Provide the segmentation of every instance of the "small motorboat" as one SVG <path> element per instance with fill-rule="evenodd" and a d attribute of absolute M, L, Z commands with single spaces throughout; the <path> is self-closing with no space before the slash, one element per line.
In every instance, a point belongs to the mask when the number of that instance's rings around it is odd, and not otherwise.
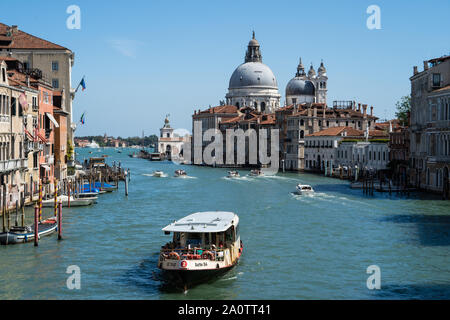
<path fill-rule="evenodd" d="M 30 226 L 18 227 L 12 227 L 8 232 L 0 233 L 0 244 L 3 245 L 22 243 L 33 241 L 35 236 L 34 231 L 34 225 Z M 45 220 L 38 223 L 38 235 L 40 239 L 43 236 L 49 235 L 57 230 L 57 222 L 56 218 L 51 218 L 46 220 Z"/>
<path fill-rule="evenodd" d="M 203 282 L 226 272 L 233 268 L 238 262 L 243 251 L 243 244 L 240 239 L 239 230 L 239 216 L 232 212 L 218 212 L 200 212 L 192 214 L 170 224 L 162 229 L 166 235 L 173 233 L 172 241 L 163 246 L 160 252 L 160 256 L 158 262 L 158 268 L 162 269 L 167 282 L 171 283 L 186 290 L 193 285 Z"/>
<path fill-rule="evenodd" d="M 154 177 L 162 177 L 164 176 L 164 172 L 162 171 L 155 171 L 153 174 Z"/>
<path fill-rule="evenodd" d="M 265 174 L 259 169 L 254 169 L 253 171 L 252 169 L 249 175 L 252 176 L 262 176 Z"/>
<path fill-rule="evenodd" d="M 227 177 L 228 178 L 236 178 L 240 177 L 240 175 L 238 171 L 229 171 Z"/>
<path fill-rule="evenodd" d="M 94 199 L 90 198 L 75 198 L 72 196 L 70 196 L 70 207 L 87 206 L 91 205 L 94 203 Z M 69 197 L 66 195 L 62 195 L 58 196 L 57 200 L 58 204 L 61 200 L 63 208 L 64 207 L 68 207 L 69 205 Z M 46 200 L 42 200 L 42 206 L 45 207 L 54 207 L 55 203 L 54 199 L 50 199 Z"/>
<path fill-rule="evenodd" d="M 76 194 L 76 197 L 81 199 L 81 198 L 85 199 L 86 198 L 93 199 L 97 200 L 98 198 L 99 192 L 84 192 Z"/>
<path fill-rule="evenodd" d="M 313 188 L 309 185 L 306 185 L 298 184 L 296 187 L 297 194 L 301 195 L 304 194 L 314 193 L 315 192 Z"/>
<path fill-rule="evenodd" d="M 181 170 L 176 170 L 175 173 L 175 177 L 186 177 L 187 175 L 185 171 L 180 169 Z"/>

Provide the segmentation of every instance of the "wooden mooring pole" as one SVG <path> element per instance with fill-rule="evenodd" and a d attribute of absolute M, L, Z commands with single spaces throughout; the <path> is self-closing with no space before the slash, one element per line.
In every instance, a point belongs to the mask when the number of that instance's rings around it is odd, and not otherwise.
<path fill-rule="evenodd" d="M 58 240 L 61 240 L 62 238 L 62 201 L 60 201 L 58 205 L 58 211 L 57 222 L 58 236 Z"/>
<path fill-rule="evenodd" d="M 58 189 L 57 182 L 55 179 L 54 186 L 54 214 L 55 218 L 57 215 L 57 205 L 58 193 Z"/>
<path fill-rule="evenodd" d="M 128 196 L 128 181 L 127 176 L 128 172 L 126 171 L 124 172 L 125 178 L 124 176 L 125 188 L 125 196 Z"/>
<path fill-rule="evenodd" d="M 39 206 L 37 205 L 35 206 L 34 223 L 34 246 L 38 246 L 39 238 L 38 230 L 39 218 Z"/>

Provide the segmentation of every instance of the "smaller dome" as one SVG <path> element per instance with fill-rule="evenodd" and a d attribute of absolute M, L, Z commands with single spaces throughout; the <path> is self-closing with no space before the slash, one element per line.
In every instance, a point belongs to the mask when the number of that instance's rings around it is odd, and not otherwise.
<path fill-rule="evenodd" d="M 251 39 L 249 42 L 248 46 L 260 46 L 258 41 L 255 39 Z"/>
<path fill-rule="evenodd" d="M 298 96 L 305 95 L 314 96 L 315 94 L 315 89 L 314 85 L 311 81 L 307 80 L 304 80 L 297 77 L 296 77 L 292 79 L 291 79 L 287 85 L 286 88 L 286 96 Z"/>
<path fill-rule="evenodd" d="M 311 66 L 308 72 L 308 77 L 313 77 L 317 74 L 316 73 L 312 65 Z"/>
<path fill-rule="evenodd" d="M 323 74 L 326 73 L 326 68 L 325 68 L 322 60 L 320 67 L 318 68 L 318 72 L 319 74 Z"/>

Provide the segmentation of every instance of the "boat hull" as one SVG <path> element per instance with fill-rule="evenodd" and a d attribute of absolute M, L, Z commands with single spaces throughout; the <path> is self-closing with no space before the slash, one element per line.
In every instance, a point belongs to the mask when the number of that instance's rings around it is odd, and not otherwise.
<path fill-rule="evenodd" d="M 21 232 L 8 232 L 4 233 L 0 233 L 0 244 L 2 245 L 15 244 L 24 243 L 28 242 L 33 241 L 35 236 L 33 232 L 19 233 Z M 38 223 L 38 234 L 39 238 L 46 236 L 51 234 L 57 230 L 57 225 L 56 221 L 53 223 Z M 33 229 L 33 226 L 30 228 Z"/>
<path fill-rule="evenodd" d="M 190 288 L 196 285 L 207 282 L 216 278 L 226 273 L 232 269 L 235 265 L 236 264 L 218 269 L 196 270 L 168 270 L 162 269 L 163 271 L 164 279 L 171 284 L 184 289 Z"/>
<path fill-rule="evenodd" d="M 94 200 L 90 199 L 76 199 L 70 201 L 70 207 L 88 206 L 93 204 L 94 202 Z M 43 207 L 53 207 L 55 206 L 54 201 L 51 201 L 47 202 L 43 201 L 42 206 Z M 63 207 L 67 207 L 69 206 L 69 202 L 67 201 L 62 201 L 62 205 Z"/>

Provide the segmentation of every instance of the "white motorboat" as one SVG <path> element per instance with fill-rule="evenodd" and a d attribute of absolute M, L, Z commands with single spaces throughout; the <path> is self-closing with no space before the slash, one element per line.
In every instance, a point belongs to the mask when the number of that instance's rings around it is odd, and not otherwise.
<path fill-rule="evenodd" d="M 215 276 L 226 272 L 236 265 L 243 251 L 243 245 L 239 233 L 239 218 L 234 212 L 201 212 L 192 214 L 170 224 L 162 229 L 166 234 L 173 233 L 172 241 L 163 246 L 160 252 L 160 256 L 158 262 L 158 267 L 163 270 L 168 280 L 176 285 L 180 285 L 186 290 L 191 286 L 207 280 Z"/>
<path fill-rule="evenodd" d="M 155 171 L 153 174 L 154 177 L 162 177 L 164 176 L 164 172 L 162 171 Z"/>
<path fill-rule="evenodd" d="M 296 187 L 297 194 L 301 195 L 304 194 L 314 193 L 315 192 L 313 188 L 309 185 L 298 184 Z"/>
<path fill-rule="evenodd" d="M 240 175 L 238 171 L 229 171 L 228 174 L 227 178 L 235 178 L 240 177 Z"/>
<path fill-rule="evenodd" d="M 249 175 L 252 176 L 262 176 L 265 174 L 259 169 L 254 169 L 253 171 L 252 169 Z"/>
<path fill-rule="evenodd" d="M 88 206 L 93 204 L 95 200 L 91 198 L 75 198 L 72 196 L 70 196 L 70 200 L 69 202 L 69 197 L 66 195 L 62 195 L 58 196 L 57 200 L 58 204 L 61 200 L 63 208 L 64 207 L 68 207 L 70 203 L 70 207 L 84 206 Z M 54 207 L 55 203 L 54 199 L 48 199 L 42 201 L 42 206 L 45 207 Z"/>
<path fill-rule="evenodd" d="M 176 170 L 175 173 L 175 177 L 186 177 L 187 175 L 185 171 L 180 169 L 181 170 Z"/>

